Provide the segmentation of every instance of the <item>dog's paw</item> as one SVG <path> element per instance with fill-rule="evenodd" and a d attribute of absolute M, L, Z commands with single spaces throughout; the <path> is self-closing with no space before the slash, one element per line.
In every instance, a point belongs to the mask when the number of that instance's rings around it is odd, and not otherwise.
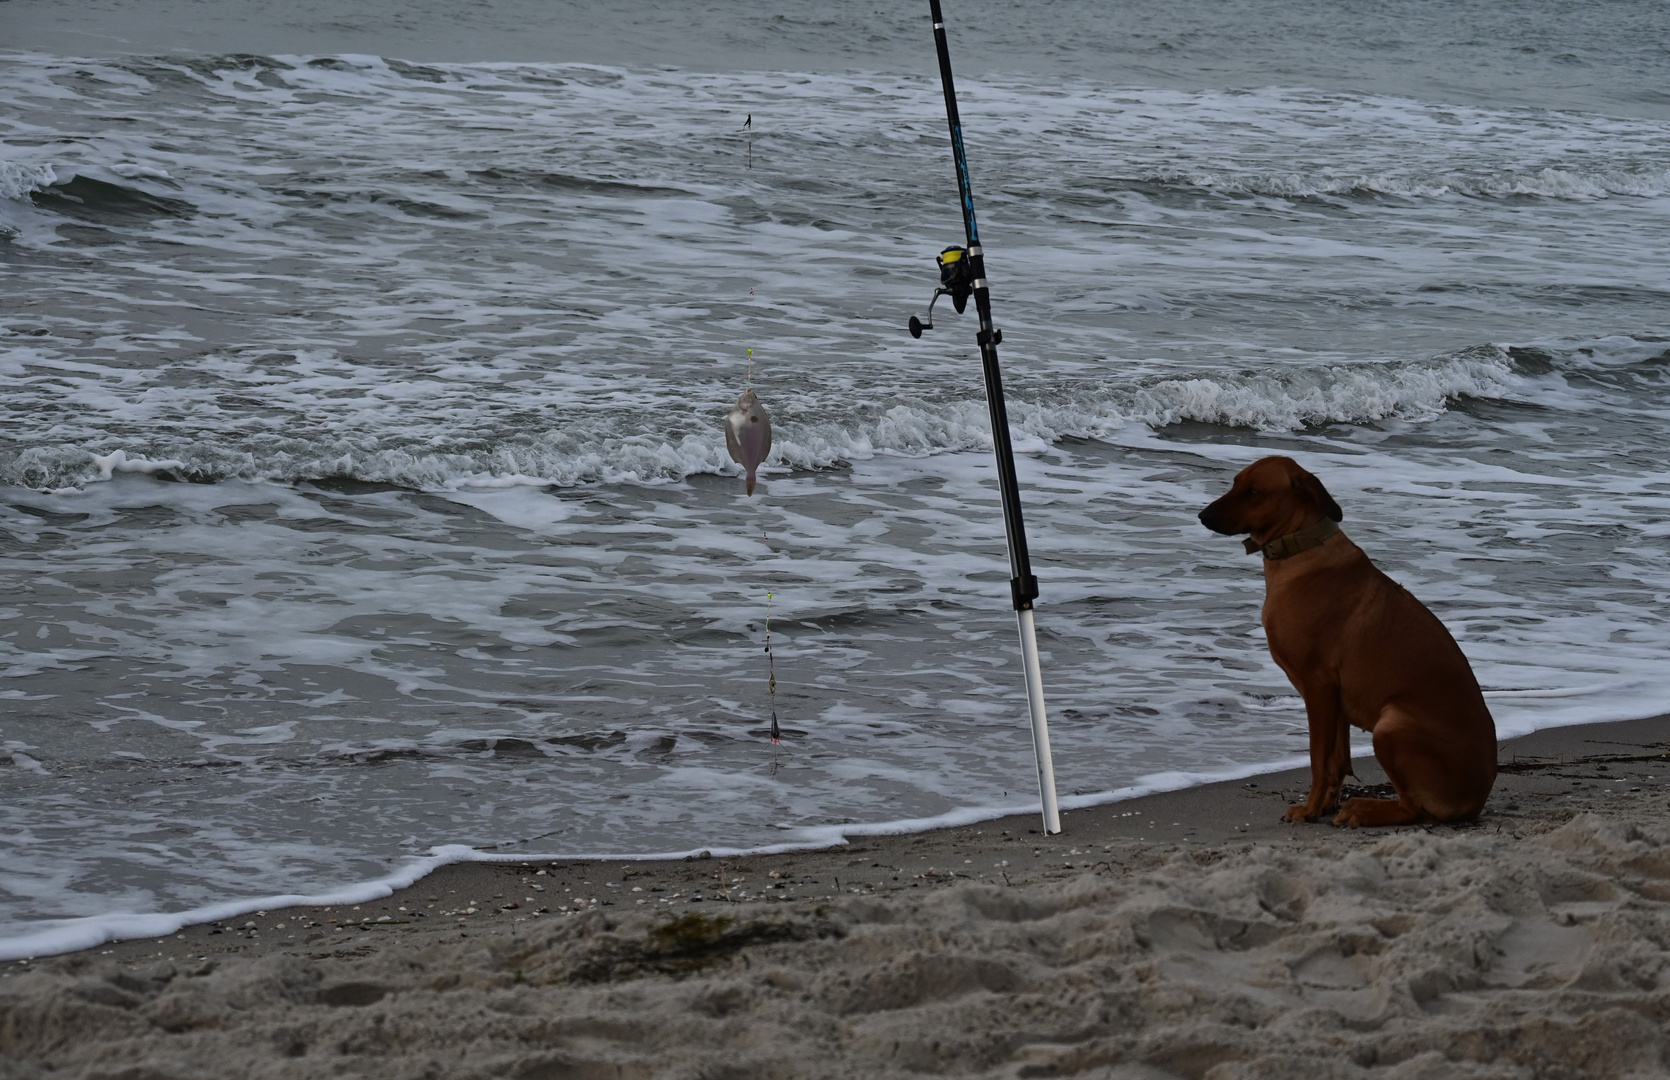
<path fill-rule="evenodd" d="M 1358 797 L 1347 800 L 1333 819 L 1334 825 L 1351 827 L 1405 825 L 1432 819 L 1420 810 L 1397 799 L 1381 799 Z"/>
<path fill-rule="evenodd" d="M 1283 820 L 1288 823 L 1308 823 L 1315 818 L 1316 812 L 1310 809 L 1309 804 L 1293 804 L 1284 813 Z"/>

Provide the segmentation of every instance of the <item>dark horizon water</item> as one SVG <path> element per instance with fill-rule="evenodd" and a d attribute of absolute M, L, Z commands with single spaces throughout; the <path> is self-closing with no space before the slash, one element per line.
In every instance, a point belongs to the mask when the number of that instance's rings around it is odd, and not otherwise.
<path fill-rule="evenodd" d="M 1670 117 L 1670 92 L 1663 83 L 1669 19 L 1658 5 L 1622 0 L 1578 4 L 1554 0 L 1502 3 L 1485 0 L 1345 0 L 1325 6 L 1258 2 L 1015 2 L 954 0 L 943 5 L 955 42 L 955 69 L 967 75 L 1028 73 L 1180 90 L 1306 87 L 1450 102 L 1574 109 L 1662 119 Z M 427 63 L 584 63 L 713 72 L 774 71 L 938 74 L 923 1 L 860 4 L 655 1 L 621 6 L 561 0 L 492 0 L 464 5 L 438 0 L 384 3 L 303 0 L 278 6 L 259 0 L 93 0 L 70 6 L 43 0 L 8 0 L 0 9 L 0 47 L 97 58 L 117 55 L 366 54 Z"/>
<path fill-rule="evenodd" d="M 641 852 L 831 839 L 843 826 L 1027 807 L 1033 776 L 972 322 L 955 316 L 918 342 L 903 331 L 934 285 L 933 254 L 961 234 L 925 5 L 683 6 L 93 3 L 76 7 L 0 1 L 0 858 L 0 956 L 113 931 L 111 918 L 372 880 L 442 844 L 495 852 Z M 1038 617 L 1062 792 L 1088 797 L 1284 763 L 1305 749 L 1303 710 L 1260 638 L 1258 568 L 1194 518 L 1240 466 L 1267 452 L 1298 455 L 1345 506 L 1347 532 L 1445 619 L 1473 661 L 1502 732 L 1665 711 L 1670 490 L 1664 471 L 1670 353 L 1670 132 L 1666 8 L 1648 4 L 947 5 L 1041 599 Z M 718 422 L 749 379 L 773 413 L 778 440 L 756 498 L 745 499 Z M 785 744 L 771 747 L 763 640 L 768 591 Z"/>

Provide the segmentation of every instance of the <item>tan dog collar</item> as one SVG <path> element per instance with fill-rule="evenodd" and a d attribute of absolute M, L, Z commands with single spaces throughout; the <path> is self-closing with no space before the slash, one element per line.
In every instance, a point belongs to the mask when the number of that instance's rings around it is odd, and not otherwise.
<path fill-rule="evenodd" d="M 1324 518 L 1316 524 L 1278 538 L 1262 546 L 1250 537 L 1243 541 L 1245 550 L 1248 554 L 1259 553 L 1267 560 L 1279 560 L 1322 545 L 1329 537 L 1340 531 L 1337 523 L 1328 518 Z"/>

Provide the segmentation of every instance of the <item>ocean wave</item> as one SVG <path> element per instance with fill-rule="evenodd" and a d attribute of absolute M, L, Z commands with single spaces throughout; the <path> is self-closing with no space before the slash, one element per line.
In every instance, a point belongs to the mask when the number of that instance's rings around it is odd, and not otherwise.
<path fill-rule="evenodd" d="M 1670 193 L 1670 167 L 1644 167 L 1587 171 L 1548 167 L 1535 171 L 1467 172 L 1353 174 L 1282 172 L 1243 173 L 1225 170 L 1161 171 L 1139 177 L 1143 182 L 1198 188 L 1221 193 L 1297 198 L 1325 196 L 1427 198 L 1458 196 L 1477 198 L 1535 197 L 1571 200 L 1600 199 L 1618 196 L 1653 197 Z"/>
<path fill-rule="evenodd" d="M 567 425 L 539 434 L 511 432 L 470 450 L 438 452 L 407 441 L 404 432 L 302 435 L 250 445 L 155 437 L 140 445 L 102 447 L 34 446 L 0 457 L 0 481 L 39 490 L 65 490 L 111 479 L 117 473 L 142 473 L 166 480 L 206 482 L 228 479 L 293 482 L 339 478 L 432 490 L 522 484 L 568 487 L 591 483 L 652 482 L 736 471 L 723 448 L 719 426 L 664 438 L 642 433 L 665 425 L 624 415 L 599 425 Z M 1419 362 L 1298 367 L 1265 371 L 1220 372 L 1050 393 L 1012 395 L 1008 408 L 1017 446 L 1035 450 L 1066 437 L 1099 438 L 1136 423 L 1157 429 L 1189 420 L 1267 432 L 1291 431 L 1326 423 L 1364 423 L 1390 419 L 1418 422 L 1436 418 L 1458 397 L 1502 397 L 1516 382 L 1511 356 L 1495 346 L 1481 346 Z M 991 447 L 985 400 L 970 397 L 940 401 L 910 400 L 826 420 L 797 419 L 780 422 L 770 466 L 816 470 L 884 454 L 917 457 Z"/>
<path fill-rule="evenodd" d="M 1156 428 L 1188 420 L 1273 432 L 1290 431 L 1325 423 L 1359 423 L 1393 419 L 1420 422 L 1437 418 L 1456 398 L 1499 398 L 1513 386 L 1515 378 L 1510 355 L 1499 347 L 1487 344 L 1424 361 L 1378 365 L 1332 365 L 1244 373 L 1229 377 L 1197 377 L 1160 380 L 1131 392 L 1120 422 L 1137 421 Z"/>
<path fill-rule="evenodd" d="M 42 221 L 65 217 L 104 226 L 124 226 L 147 223 L 165 218 L 184 219 L 195 215 L 198 207 L 187 201 L 149 190 L 143 185 L 155 183 L 168 187 L 176 186 L 167 170 L 128 161 L 105 165 L 67 162 L 24 164 L 13 161 L 0 161 L 0 210 L 12 203 L 11 221 L 0 219 L 0 236 L 15 237 L 22 231 L 20 214 L 27 215 L 30 209 L 47 212 Z"/>
<path fill-rule="evenodd" d="M 155 194 L 130 185 L 115 183 L 77 172 L 67 180 L 55 182 L 30 192 L 30 199 L 39 207 L 67 216 L 98 223 L 116 223 L 190 217 L 197 209 L 187 201 Z"/>

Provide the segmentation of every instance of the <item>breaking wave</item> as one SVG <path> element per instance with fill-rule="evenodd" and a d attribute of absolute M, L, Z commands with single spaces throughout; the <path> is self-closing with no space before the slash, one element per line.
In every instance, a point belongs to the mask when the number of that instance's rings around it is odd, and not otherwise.
<path fill-rule="evenodd" d="M 426 489 L 662 481 L 734 471 L 716 423 L 667 438 L 641 433 L 670 426 L 655 417 L 621 417 L 564 425 L 540 433 L 506 432 L 501 438 L 454 452 L 427 450 L 408 433 L 296 436 L 243 445 L 154 438 L 141 445 L 100 447 L 36 446 L 0 458 L 0 481 L 38 489 L 66 489 L 110 479 L 117 473 L 144 473 L 170 480 L 209 482 L 231 478 L 288 482 L 337 478 Z M 1138 423 L 1157 430 L 1186 420 L 1275 433 L 1328 423 L 1364 423 L 1390 419 L 1419 422 L 1438 417 L 1456 398 L 1500 398 L 1517 382 L 1510 355 L 1495 346 L 1482 346 L 1424 361 L 1373 365 L 1337 365 L 1205 374 L 1042 394 L 1011 393 L 1009 413 L 1019 447 L 1036 449 L 1065 437 L 1099 438 Z M 770 464 L 790 468 L 825 468 L 878 455 L 923 456 L 990 447 L 990 430 L 983 398 L 908 400 L 831 420 L 781 419 Z"/>
<path fill-rule="evenodd" d="M 1392 419 L 1420 422 L 1436 418 L 1454 400 L 1464 397 L 1499 398 L 1513 385 L 1514 375 L 1509 355 L 1496 346 L 1481 346 L 1427 361 L 1384 365 L 1339 365 L 1243 373 L 1232 376 L 1163 379 L 1113 398 L 1113 420 L 1120 424 L 1136 421 L 1157 428 L 1188 420 L 1273 432 L 1294 430 L 1323 423 L 1358 423 Z M 1107 428 L 1093 424 L 1081 431 L 1061 430 L 1056 436 L 1094 434 Z"/>

